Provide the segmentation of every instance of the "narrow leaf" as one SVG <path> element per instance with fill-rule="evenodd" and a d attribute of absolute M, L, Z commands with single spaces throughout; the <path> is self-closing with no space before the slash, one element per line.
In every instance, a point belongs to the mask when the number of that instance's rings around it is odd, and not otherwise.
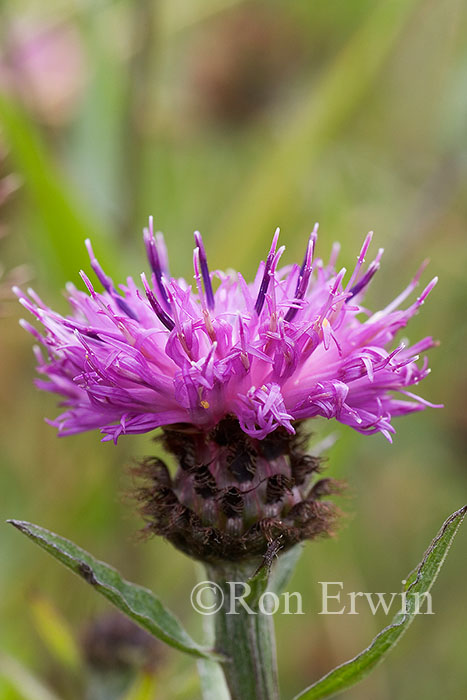
<path fill-rule="evenodd" d="M 147 589 L 127 581 L 112 567 L 100 561 L 73 543 L 39 526 L 23 521 L 9 520 L 9 522 L 74 572 L 83 578 L 120 610 L 149 632 L 169 645 L 194 656 L 219 660 L 219 656 L 200 646 L 191 638 L 174 615 L 166 609 L 157 596 Z"/>
<path fill-rule="evenodd" d="M 349 661 L 337 667 L 317 682 L 297 695 L 295 700 L 317 700 L 332 697 L 353 686 L 362 680 L 385 658 L 387 654 L 395 645 L 410 625 L 423 602 L 423 594 L 429 592 L 443 564 L 448 551 L 461 523 L 467 511 L 466 505 L 449 517 L 425 553 L 423 558 L 416 570 L 407 576 L 404 591 L 406 595 L 405 613 L 398 613 L 394 618 L 391 624 L 379 633 L 368 648 Z"/>

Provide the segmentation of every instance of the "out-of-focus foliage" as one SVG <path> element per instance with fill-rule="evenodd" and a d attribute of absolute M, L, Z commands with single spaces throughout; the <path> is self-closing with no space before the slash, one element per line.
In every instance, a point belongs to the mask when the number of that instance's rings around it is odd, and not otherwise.
<path fill-rule="evenodd" d="M 191 276 L 192 230 L 202 230 L 212 268 L 239 267 L 249 277 L 279 224 L 288 261 L 299 259 L 314 221 L 320 221 L 319 253 L 326 257 L 334 240 L 342 241 L 342 264 L 351 265 L 365 233 L 372 228 L 386 252 L 366 301 L 374 308 L 392 299 L 426 256 L 432 258 L 425 280 L 438 273 L 441 281 L 408 331 L 412 340 L 432 332 L 442 343 L 431 354 L 432 374 L 421 390 L 425 397 L 446 407 L 401 419 L 393 447 L 380 436 L 364 438 L 342 428 L 329 456 L 329 473 L 351 485 L 343 506 L 349 514 L 336 538 L 307 546 L 289 589 L 302 591 L 306 615 L 276 617 L 283 696 L 287 698 L 363 648 L 386 621 L 364 609 L 356 616 L 320 616 L 320 581 L 344 581 L 344 591 L 394 591 L 400 588 L 399 576 L 413 563 L 446 515 L 464 503 L 467 490 L 465 391 L 467 223 L 467 9 L 463 0 L 348 0 L 344 2 L 185 0 L 3 0 L 0 6 L 0 114 L 1 178 L 13 174 L 22 185 L 1 207 L 0 260 L 5 273 L 27 263 L 35 290 L 51 305 L 66 310 L 61 291 L 67 280 L 79 283 L 78 269 L 88 267 L 83 240 L 90 235 L 101 259 L 116 281 L 144 270 L 141 230 L 151 212 L 167 238 L 175 275 Z M 30 338 L 17 325 L 23 309 L 9 302 L 1 305 L 1 516 L 31 520 L 66 536 L 118 567 L 124 576 L 154 589 L 200 639 L 201 620 L 190 610 L 189 593 L 197 577 L 193 564 L 162 541 L 143 542 L 136 536 L 140 524 L 126 495 L 132 484 L 124 469 L 133 458 L 156 450 L 149 436 L 128 437 L 115 447 L 90 434 L 59 440 L 42 417 L 55 415 L 54 399 L 33 389 L 34 366 Z M 0 533 L 0 647 L 6 654 L 0 666 L 0 697 L 27 698 L 27 686 L 65 698 L 76 698 L 72 653 L 55 626 L 60 615 L 78 640 L 86 621 L 107 609 L 88 587 L 22 541 L 5 525 Z M 465 532 L 461 532 L 441 580 L 433 590 L 435 616 L 420 617 L 403 641 L 404 662 L 399 647 L 386 664 L 347 697 L 362 700 L 463 698 L 467 688 L 465 617 Z M 169 650 L 155 682 L 142 675 L 133 696 L 193 700 L 200 696 L 195 663 Z M 43 631 L 48 607 L 36 608 L 41 595 L 54 602 L 48 644 Z"/>

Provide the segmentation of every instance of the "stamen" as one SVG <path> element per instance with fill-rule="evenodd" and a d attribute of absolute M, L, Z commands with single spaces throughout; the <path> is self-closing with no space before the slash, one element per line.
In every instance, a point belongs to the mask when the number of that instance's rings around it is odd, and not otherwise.
<path fill-rule="evenodd" d="M 373 315 L 373 319 L 379 318 L 392 312 L 408 297 L 417 286 L 423 272 L 429 263 L 429 259 L 425 259 L 412 280 L 406 288 L 388 305 L 383 309 L 377 312 Z"/>
<path fill-rule="evenodd" d="M 295 299 L 302 300 L 305 296 L 312 271 L 312 261 L 317 238 L 318 224 L 316 224 L 309 238 L 302 265 L 299 274 L 295 294 Z M 285 320 L 289 322 L 293 320 L 300 307 L 294 305 L 289 308 L 285 317 Z"/>
<path fill-rule="evenodd" d="M 258 316 L 259 316 L 263 307 L 270 280 L 270 276 L 269 274 L 275 255 L 280 229 L 277 228 L 274 235 L 271 247 L 266 260 L 263 276 L 255 306 L 255 310 Z"/>
<path fill-rule="evenodd" d="M 367 235 L 362 246 L 360 253 L 358 257 L 356 265 L 347 286 L 347 289 L 351 289 L 355 281 L 358 277 L 361 268 L 365 261 L 365 257 L 372 239 L 373 235 L 373 231 L 370 231 Z"/>
<path fill-rule="evenodd" d="M 378 270 L 380 266 L 380 260 L 384 251 L 385 250 L 381 248 L 378 252 L 378 254 L 374 261 L 370 264 L 366 272 L 358 282 L 354 286 L 349 289 L 349 295 L 346 300 L 346 304 L 355 296 L 361 292 L 370 282 L 373 277 Z"/>
<path fill-rule="evenodd" d="M 17 299 L 25 298 L 25 295 L 21 289 L 21 288 L 15 285 L 15 286 L 12 287 L 12 292 L 19 298 Z"/>
<path fill-rule="evenodd" d="M 206 297 L 202 287 L 200 269 L 201 264 L 200 257 L 200 251 L 199 247 L 195 247 L 193 254 L 193 263 L 195 274 L 194 275 L 201 303 L 203 317 L 208 334 L 212 341 L 216 341 L 216 335 L 208 309 Z"/>
<path fill-rule="evenodd" d="M 30 287 L 28 287 L 27 292 L 30 297 L 35 302 L 37 306 L 45 310 L 47 309 L 46 305 L 44 303 L 35 291 Z M 15 287 L 11 289 L 13 290 L 11 291 L 15 291 Z"/>
<path fill-rule="evenodd" d="M 133 310 L 115 289 L 112 279 L 106 275 L 95 257 L 92 247 L 90 239 L 86 239 L 85 243 L 90 259 L 91 267 L 104 288 L 111 296 L 119 308 L 129 317 L 136 321 L 139 320 L 137 315 Z"/>
<path fill-rule="evenodd" d="M 136 321 L 140 321 L 137 315 L 121 296 L 114 290 L 112 296 L 115 301 L 120 309 L 129 317 Z"/>
<path fill-rule="evenodd" d="M 334 296 L 336 295 L 346 273 L 346 268 L 342 268 L 336 277 L 335 281 L 330 291 L 330 296 Z"/>
<path fill-rule="evenodd" d="M 164 237 L 162 232 L 156 232 L 154 235 L 156 243 L 156 247 L 160 264 L 162 271 L 166 276 L 170 276 L 169 261 L 167 249 Z M 152 217 L 150 217 L 150 224 L 152 228 Z"/>
<path fill-rule="evenodd" d="M 85 272 L 82 270 L 80 270 L 79 274 L 85 285 L 92 297 L 96 297 L 96 293 L 92 284 Z"/>
<path fill-rule="evenodd" d="M 250 362 L 248 357 L 244 326 L 242 317 L 240 313 L 238 315 L 240 342 L 242 350 L 240 357 L 243 365 L 247 372 L 250 368 Z"/>
<path fill-rule="evenodd" d="M 148 282 L 144 273 L 142 273 L 141 276 L 147 298 L 153 310 L 163 325 L 170 331 L 175 327 L 175 323 L 162 308 L 158 302 L 148 283 Z"/>
<path fill-rule="evenodd" d="M 184 351 L 190 360 L 192 360 L 191 347 L 191 342 L 189 347 L 180 319 L 177 303 L 174 292 L 176 291 L 175 281 L 171 279 L 170 286 L 165 287 L 169 300 L 170 308 L 173 314 L 175 327 L 177 331 L 177 336 Z M 164 285 L 166 283 L 164 279 L 163 281 Z"/>
<path fill-rule="evenodd" d="M 193 252 L 193 257 L 194 277 L 196 281 L 196 285 L 198 290 L 198 294 L 203 308 L 204 310 L 206 307 L 206 300 L 201 281 L 200 262 L 200 254 L 199 247 L 196 247 Z"/>
<path fill-rule="evenodd" d="M 199 250 L 199 262 L 203 279 L 206 297 L 207 308 L 213 311 L 215 304 L 214 296 L 207 261 L 207 257 L 201 235 L 199 231 L 195 231 L 194 236 L 196 244 Z"/>
<path fill-rule="evenodd" d="M 321 320 L 325 318 L 332 307 L 335 303 L 335 297 L 338 296 L 338 290 L 346 273 L 346 268 L 342 268 L 336 277 L 334 282 L 332 286 L 329 291 L 328 297 L 321 310 L 315 323 L 319 324 Z M 306 347 L 310 345 L 308 342 Z M 345 297 L 342 295 L 342 299 Z"/>
<path fill-rule="evenodd" d="M 281 246 L 275 255 L 270 269 L 269 273 L 271 284 L 271 294 L 270 305 L 271 311 L 270 330 L 275 331 L 277 324 L 277 314 L 276 291 L 276 285 L 277 281 L 275 275 L 279 261 L 281 257 L 285 250 L 285 246 Z"/>
<path fill-rule="evenodd" d="M 90 239 L 86 239 L 85 244 L 88 254 L 90 258 L 90 263 L 92 268 L 98 279 L 106 291 L 111 294 L 113 290 L 113 283 L 111 279 L 104 272 L 102 268 L 96 258 L 93 251 Z"/>
<path fill-rule="evenodd" d="M 37 340 L 42 343 L 44 342 L 44 339 L 36 328 L 35 328 L 28 322 L 24 319 L 20 319 L 19 321 L 19 325 L 25 330 L 31 334 Z"/>
<path fill-rule="evenodd" d="M 169 307 L 169 301 L 166 289 L 163 283 L 163 273 L 168 274 L 167 261 L 167 254 L 162 234 L 157 234 L 157 243 L 153 229 L 153 217 L 149 216 L 149 228 L 144 228 L 143 232 L 143 236 L 149 262 L 154 275 L 157 287 L 164 303 Z"/>
<path fill-rule="evenodd" d="M 438 277 L 436 275 L 425 288 L 420 296 L 417 300 L 416 305 L 419 306 L 423 304 L 425 300 L 432 290 L 436 285 L 438 281 Z"/>

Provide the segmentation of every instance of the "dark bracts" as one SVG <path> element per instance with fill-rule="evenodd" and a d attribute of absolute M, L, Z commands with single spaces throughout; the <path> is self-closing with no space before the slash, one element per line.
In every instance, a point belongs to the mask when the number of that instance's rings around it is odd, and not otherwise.
<path fill-rule="evenodd" d="M 322 498 L 340 491 L 343 485 L 331 479 L 317 479 L 322 463 L 320 459 L 305 453 L 307 437 L 301 424 L 294 425 L 297 432 L 292 436 L 281 427 L 262 440 L 256 440 L 243 433 L 236 418 L 228 416 L 219 423 L 213 431 L 205 433 L 188 424 L 178 424 L 164 428 L 161 439 L 164 449 L 175 457 L 178 467 L 173 479 L 164 463 L 159 458 L 146 458 L 133 472 L 145 481 L 136 491 L 143 517 L 147 522 L 146 531 L 161 535 L 186 554 L 206 562 L 242 560 L 256 558 L 270 561 L 276 553 L 306 539 L 332 534 L 339 511 L 333 503 Z"/>

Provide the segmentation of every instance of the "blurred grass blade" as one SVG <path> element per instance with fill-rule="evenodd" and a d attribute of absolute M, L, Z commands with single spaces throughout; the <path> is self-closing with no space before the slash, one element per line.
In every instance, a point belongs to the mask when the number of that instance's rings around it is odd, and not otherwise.
<path fill-rule="evenodd" d="M 124 695 L 123 700 L 154 700 L 156 696 L 157 682 L 155 675 L 144 671 L 139 673 L 136 679 L 130 688 L 128 692 Z"/>
<path fill-rule="evenodd" d="M 2 654 L 0 657 L 0 677 L 4 678 L 18 694 L 24 700 L 59 700 L 61 699 L 50 690 L 35 676 L 26 668 L 15 659 L 9 656 Z"/>
<path fill-rule="evenodd" d="M 235 241 L 235 265 L 245 262 L 252 251 L 252 244 L 269 230 L 273 232 L 277 226 L 283 226 L 282 216 L 287 204 L 293 197 L 295 189 L 302 190 L 301 182 L 304 174 L 316 160 L 329 141 L 333 139 L 347 119 L 356 111 L 378 74 L 419 0 L 381 0 L 376 7 L 317 83 L 312 85 L 309 96 L 285 122 L 275 145 L 269 144 L 265 155 L 254 169 L 240 193 L 226 213 L 218 228 L 223 234 L 217 238 L 219 249 L 225 245 L 225 240 Z M 215 248 L 216 241 L 212 241 L 211 248 Z M 215 256 L 218 251 L 214 250 L 211 255 Z"/>
<path fill-rule="evenodd" d="M 91 237 L 95 246 L 97 256 L 102 249 L 101 242 L 104 237 L 100 228 L 86 216 L 66 180 L 53 161 L 41 139 L 37 130 L 18 105 L 0 93 L 0 123 L 3 128 L 3 135 L 10 149 L 15 167 L 22 178 L 27 191 L 32 197 L 42 225 L 44 234 L 40 241 L 41 247 L 46 245 L 46 250 L 41 250 L 41 257 L 47 254 L 49 273 L 60 284 L 77 278 L 78 270 L 88 262 L 84 242 L 87 237 Z M 105 254 L 106 266 L 112 272 L 118 271 L 115 259 L 109 259 L 112 250 Z M 30 244 L 34 248 L 38 243 L 37 231 L 28 231 Z"/>
<path fill-rule="evenodd" d="M 123 579 L 115 569 L 97 559 L 73 543 L 39 526 L 23 521 L 9 520 L 10 523 L 74 572 L 83 578 L 120 610 L 149 632 L 169 645 L 191 655 L 220 660 L 219 656 L 200 646 L 190 637 L 181 624 L 151 591 Z"/>
<path fill-rule="evenodd" d="M 355 685 L 366 677 L 374 667 L 378 665 L 395 645 L 407 629 L 422 606 L 424 594 L 429 592 L 443 564 L 448 551 L 467 511 L 467 505 L 449 516 L 440 531 L 425 553 L 422 561 L 415 570 L 407 576 L 404 591 L 406 595 L 406 611 L 395 616 L 392 623 L 378 634 L 369 647 L 351 660 L 337 667 L 317 682 L 296 696 L 295 700 L 319 700 L 332 697 Z"/>
<path fill-rule="evenodd" d="M 79 668 L 81 662 L 80 653 L 72 632 L 68 625 L 54 605 L 47 599 L 39 595 L 34 595 L 31 601 L 31 609 L 35 626 L 38 633 L 48 649 L 63 666 L 76 670 Z"/>

